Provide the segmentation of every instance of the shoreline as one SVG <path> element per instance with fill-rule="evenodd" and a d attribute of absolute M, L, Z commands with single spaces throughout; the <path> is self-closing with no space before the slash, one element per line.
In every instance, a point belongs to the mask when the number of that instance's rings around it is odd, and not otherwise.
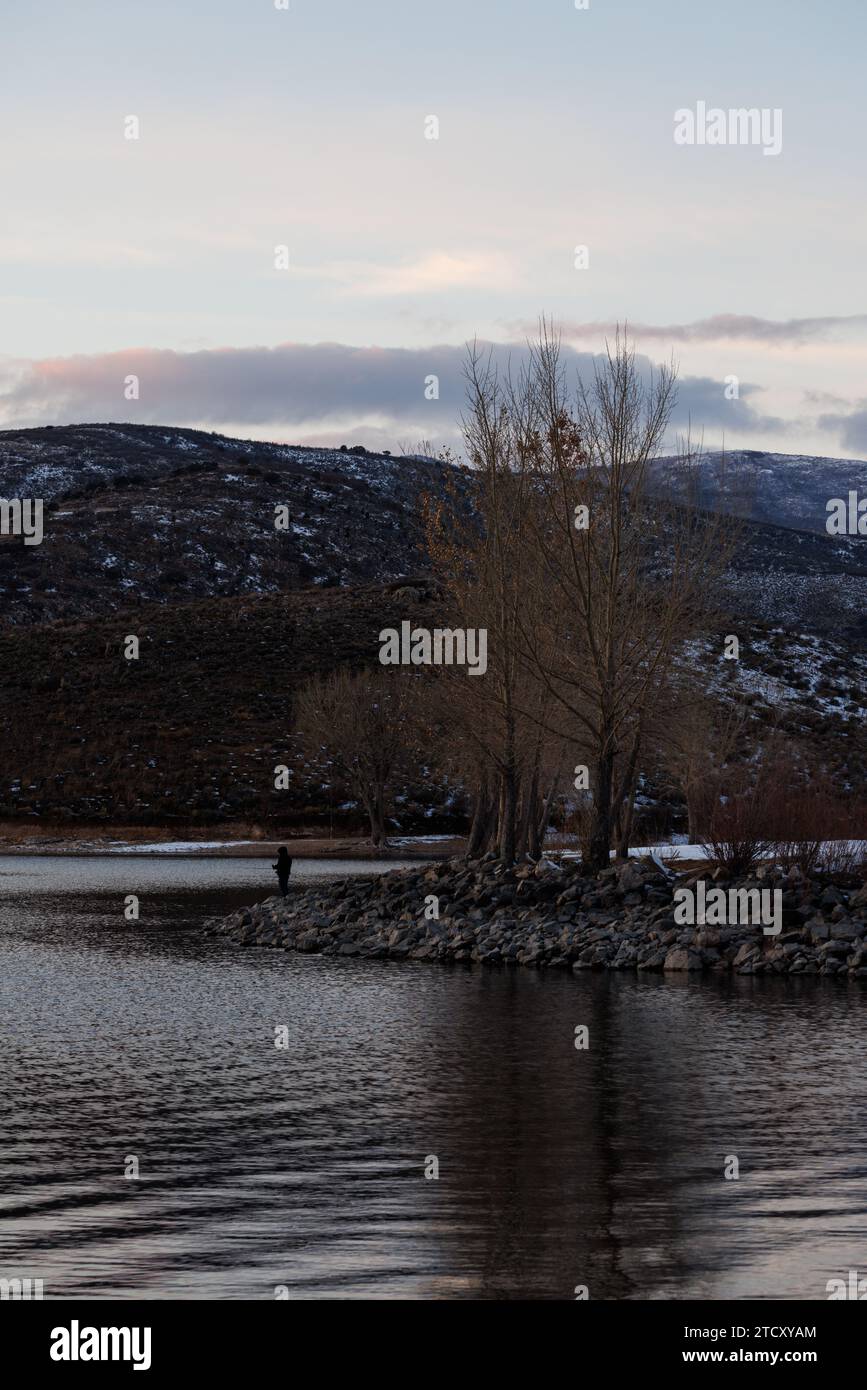
<path fill-rule="evenodd" d="M 620 862 L 591 877 L 574 861 L 505 869 L 495 861 L 441 860 L 435 864 L 390 871 L 371 878 L 345 878 L 290 891 L 206 924 L 202 931 L 241 946 L 368 959 L 557 968 L 578 972 L 597 969 L 665 972 L 840 976 L 867 981 L 867 883 L 835 881 L 828 875 L 805 876 L 799 869 L 759 868 L 754 876 L 731 881 L 703 870 L 674 877 L 650 859 Z M 674 919 L 674 890 L 703 883 L 710 888 L 780 890 L 781 922 L 778 934 L 770 935 L 751 922 L 722 925 L 681 925 Z"/>
<path fill-rule="evenodd" d="M 460 853 L 466 842 L 455 836 L 431 837 L 395 836 L 386 846 L 374 847 L 369 840 L 356 837 L 327 837 L 235 838 L 229 832 L 219 839 L 193 836 L 188 831 L 161 836 L 150 829 L 146 835 L 123 829 L 112 835 L 36 831 L 27 836 L 0 834 L 0 855 L 28 857 L 55 856 L 101 856 L 147 858 L 275 858 L 279 845 L 286 844 L 293 859 L 393 860 L 397 862 L 412 859 L 428 860 L 442 857 L 443 853 Z"/>

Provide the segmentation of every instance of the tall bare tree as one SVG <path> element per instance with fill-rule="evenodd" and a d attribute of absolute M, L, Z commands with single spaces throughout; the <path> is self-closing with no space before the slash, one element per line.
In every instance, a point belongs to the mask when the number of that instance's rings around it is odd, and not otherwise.
<path fill-rule="evenodd" d="M 464 672 L 445 672 L 440 678 L 454 731 L 466 759 L 464 770 L 474 781 L 475 805 L 470 837 L 470 854 L 493 846 L 506 864 L 528 850 L 537 855 L 550 803 L 549 773 L 558 731 L 538 716 L 547 696 L 521 654 L 521 630 L 539 597 L 534 581 L 538 571 L 531 550 L 530 513 L 534 483 L 522 453 L 525 425 L 519 413 L 520 403 L 508 380 L 500 377 L 490 356 L 473 345 L 466 362 L 468 409 L 463 424 L 467 454 L 475 472 L 469 499 L 453 490 L 446 496 L 427 500 L 425 517 L 428 549 L 448 602 L 450 622 L 487 631 L 488 666 L 484 676 L 470 677 Z"/>
<path fill-rule="evenodd" d="M 685 639 L 699 628 L 716 575 L 726 568 L 735 524 L 700 512 L 695 503 L 696 460 L 687 447 L 665 472 L 666 496 L 652 467 L 668 431 L 677 378 L 672 365 L 646 375 L 628 343 L 618 335 L 598 361 L 590 380 L 568 385 L 558 337 L 543 320 L 538 340 L 516 374 L 499 375 L 490 358 L 473 345 L 467 358 L 468 409 L 463 432 L 476 479 L 474 508 L 441 499 L 428 507 L 428 543 L 454 611 L 468 626 L 488 626 L 488 677 L 451 686 L 455 717 L 477 750 L 478 811 L 496 799 L 497 851 L 509 863 L 533 838 L 540 803 L 550 809 L 551 786 L 540 794 L 541 778 L 562 775 L 564 741 L 576 768 L 587 765 L 592 803 L 585 857 L 597 868 L 608 862 L 613 837 L 620 852 L 628 850 L 635 794 L 658 709 L 673 696 L 672 675 Z M 471 835 L 475 844 L 484 815 L 476 814 Z"/>
<path fill-rule="evenodd" d="M 573 393 L 568 390 L 558 339 L 544 322 L 520 388 L 521 416 L 528 428 L 523 453 L 542 504 L 530 509 L 534 548 L 549 595 L 542 623 L 521 623 L 522 654 L 561 714 L 579 734 L 590 755 L 592 821 L 586 855 L 593 867 L 607 864 L 616 821 L 631 803 L 640 769 L 649 714 L 665 693 L 681 643 L 698 628 L 714 578 L 724 568 L 730 547 L 723 522 L 702 515 L 689 502 L 690 486 L 679 485 L 677 501 L 667 501 L 653 485 L 651 466 L 667 433 L 675 398 L 675 370 L 670 365 L 644 376 L 628 343 L 619 335 L 597 362 L 590 381 L 579 381 Z M 695 470 L 689 450 L 682 452 L 679 483 Z"/>

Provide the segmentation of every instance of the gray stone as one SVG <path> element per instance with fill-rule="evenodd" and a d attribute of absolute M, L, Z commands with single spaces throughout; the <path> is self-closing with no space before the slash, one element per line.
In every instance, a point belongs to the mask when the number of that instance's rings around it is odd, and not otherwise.
<path fill-rule="evenodd" d="M 675 948 L 665 956 L 663 967 L 665 972 L 684 971 L 702 971 L 703 963 L 699 953 L 691 949 Z"/>
<path fill-rule="evenodd" d="M 861 935 L 861 929 L 859 924 L 848 919 L 835 922 L 831 929 L 831 935 L 833 939 L 853 940 Z"/>

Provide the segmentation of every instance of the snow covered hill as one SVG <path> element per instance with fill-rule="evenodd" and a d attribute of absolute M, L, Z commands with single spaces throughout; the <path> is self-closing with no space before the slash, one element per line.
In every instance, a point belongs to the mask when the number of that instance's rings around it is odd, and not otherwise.
<path fill-rule="evenodd" d="M 846 498 L 849 491 L 854 489 L 861 498 L 867 498 L 867 461 L 792 454 L 770 453 L 757 450 L 709 452 L 696 458 L 694 468 L 699 484 L 699 502 L 710 509 L 718 509 L 759 522 L 826 534 L 827 503 L 830 498 Z M 678 473 L 678 460 L 666 458 L 655 461 L 654 468 L 660 485 L 669 486 Z"/>
<path fill-rule="evenodd" d="M 295 683 L 316 671 L 371 661 L 380 627 L 411 618 L 433 627 L 446 616 L 421 545 L 420 495 L 468 485 L 468 472 L 432 459 L 266 444 L 184 429 L 105 424 L 0 432 L 0 497 L 42 497 L 46 504 L 44 542 L 26 547 L 19 536 L 0 538 L 0 713 L 0 817 L 202 825 L 269 817 L 273 766 L 295 756 L 287 740 L 288 703 Z M 760 519 L 741 522 L 736 551 L 717 598 L 721 624 L 688 658 L 718 672 L 719 682 L 746 690 L 757 716 L 819 749 L 841 787 L 863 783 L 867 758 L 864 720 L 867 540 L 824 533 L 824 498 L 867 483 L 867 465 L 750 453 L 739 456 L 744 474 L 759 476 Z M 355 823 L 346 788 L 333 786 L 328 770 L 299 764 L 288 824 Z M 455 787 L 420 773 L 408 778 L 400 799 L 401 829 L 453 830 L 456 820 Z M 117 656 L 126 632 L 141 633 L 148 659 L 134 672 Z M 723 661 L 722 635 L 731 630 L 741 637 L 741 660 Z M 288 508 L 289 530 L 275 531 L 276 506 Z"/>
<path fill-rule="evenodd" d="M 465 474 L 436 461 L 356 451 L 301 448 L 238 440 L 192 430 L 129 425 L 88 425 L 0 433 L 0 496 L 42 498 L 46 507 L 42 545 L 25 547 L 19 537 L 0 538 L 0 604 L 6 621 L 17 625 L 108 614 L 131 604 L 272 593 L 308 586 L 356 585 L 411 575 L 423 567 L 419 527 L 421 494 L 440 492 L 447 472 L 461 481 Z M 276 507 L 287 508 L 286 529 L 275 530 Z"/>

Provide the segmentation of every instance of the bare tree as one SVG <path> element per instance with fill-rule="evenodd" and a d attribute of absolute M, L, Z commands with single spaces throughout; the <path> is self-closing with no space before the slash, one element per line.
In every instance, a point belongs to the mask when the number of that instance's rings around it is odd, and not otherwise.
<path fill-rule="evenodd" d="M 550 804 L 551 787 L 546 783 L 558 734 L 538 717 L 547 696 L 521 655 L 521 630 L 539 599 L 529 525 L 533 479 L 523 464 L 522 443 L 525 430 L 519 403 L 508 380 L 501 379 L 490 358 L 473 345 L 465 365 L 469 409 L 463 423 L 466 449 L 474 470 L 469 498 L 453 489 L 444 497 L 426 500 L 425 521 L 428 550 L 449 606 L 450 620 L 469 628 L 486 629 L 488 660 L 485 676 L 467 677 L 466 672 L 445 672 L 438 676 L 456 742 L 465 759 L 463 771 L 473 782 L 475 801 L 469 848 L 471 855 L 492 847 L 506 864 L 527 851 L 538 855 Z"/>
<path fill-rule="evenodd" d="M 617 820 L 629 825 L 650 714 L 668 686 L 678 649 L 699 624 L 715 576 L 724 568 L 729 551 L 724 524 L 702 516 L 683 499 L 684 486 L 676 503 L 667 501 L 652 485 L 650 466 L 666 435 L 675 398 L 675 371 L 670 365 L 644 377 L 627 342 L 619 336 L 598 362 L 591 381 L 568 393 L 558 340 L 544 322 L 518 393 L 526 432 L 522 452 L 541 503 L 529 510 L 534 550 L 549 597 L 541 623 L 521 622 L 522 655 L 589 752 L 593 815 L 586 856 L 593 867 L 606 865 Z M 681 477 L 694 467 L 689 451 L 681 454 Z"/>
<path fill-rule="evenodd" d="M 372 843 L 378 847 L 385 839 L 389 795 L 393 776 L 405 742 L 408 701 L 408 681 L 406 676 L 382 671 L 363 671 L 353 674 L 345 669 L 339 669 L 326 676 L 313 677 L 298 693 L 296 707 L 296 730 L 306 743 L 327 753 L 336 771 L 344 776 L 362 803 L 368 816 Z"/>
<path fill-rule="evenodd" d="M 558 339 L 545 321 L 520 370 L 501 373 L 474 344 L 467 357 L 468 409 L 463 428 L 474 484 L 471 504 L 455 493 L 427 504 L 427 539 L 433 562 L 456 621 L 488 628 L 488 674 L 481 680 L 449 675 L 450 711 L 476 791 L 471 840 L 474 851 L 489 840 L 495 822 L 497 852 L 507 863 L 527 849 L 536 854 L 564 766 L 587 767 L 591 795 L 585 857 L 594 868 L 607 864 L 613 839 L 620 854 L 628 853 L 638 782 L 657 738 L 660 713 L 675 704 L 682 684 L 675 681 L 685 642 L 707 623 L 715 579 L 724 572 L 734 544 L 736 522 L 704 513 L 696 505 L 697 458 L 687 445 L 661 475 L 654 467 L 670 423 L 677 379 L 672 365 L 646 374 L 623 337 L 606 348 L 590 380 L 568 387 Z"/>

